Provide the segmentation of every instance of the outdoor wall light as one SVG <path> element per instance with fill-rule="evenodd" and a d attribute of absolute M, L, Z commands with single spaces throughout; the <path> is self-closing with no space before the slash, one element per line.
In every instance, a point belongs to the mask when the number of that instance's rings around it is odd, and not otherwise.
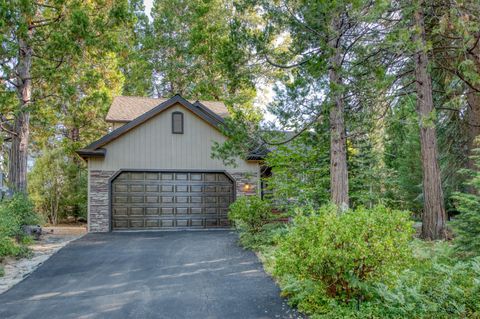
<path fill-rule="evenodd" d="M 245 183 L 247 184 L 244 184 L 243 189 L 245 192 L 249 191 L 251 189 L 251 185 L 249 183 Z"/>

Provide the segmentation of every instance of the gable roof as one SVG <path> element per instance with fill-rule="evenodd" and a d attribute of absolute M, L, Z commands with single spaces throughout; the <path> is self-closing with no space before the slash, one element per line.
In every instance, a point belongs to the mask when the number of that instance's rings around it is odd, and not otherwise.
<path fill-rule="evenodd" d="M 221 130 L 221 129 L 224 124 L 224 118 L 219 114 L 224 114 L 229 115 L 223 103 L 219 102 L 208 102 L 208 108 L 203 102 L 197 101 L 192 103 L 177 94 L 173 97 L 167 100 L 161 99 L 149 99 L 152 100 L 163 101 L 148 110 L 124 125 L 118 128 L 82 149 L 77 150 L 76 153 L 84 159 L 92 157 L 105 157 L 107 150 L 101 147 L 105 145 L 117 138 L 125 134 L 131 130 L 147 121 L 175 104 L 180 104 L 217 129 Z M 247 156 L 246 160 L 262 160 L 268 152 L 268 150 L 264 148 L 258 148 L 254 150 Z M 219 113 L 219 112 L 223 107 L 227 113 Z M 211 108 L 212 105 L 219 108 Z"/>
<path fill-rule="evenodd" d="M 107 114 L 106 119 L 107 122 L 129 122 L 154 108 L 160 104 L 170 100 L 165 98 L 154 98 L 130 96 L 118 96 L 113 99 L 112 104 Z M 227 108 L 222 102 L 214 101 L 197 101 L 215 114 L 223 118 L 229 115 Z M 194 104 L 198 102 L 188 101 L 192 104 Z"/>
<path fill-rule="evenodd" d="M 101 157 L 105 156 L 106 150 L 101 147 L 128 132 L 138 126 L 177 103 L 182 105 L 195 114 L 219 130 L 224 121 L 223 118 L 207 108 L 207 107 L 200 102 L 191 103 L 179 95 L 175 95 L 175 96 L 157 105 L 128 123 L 113 131 L 87 146 L 86 148 L 78 150 L 77 152 L 82 158 L 95 157 Z"/>

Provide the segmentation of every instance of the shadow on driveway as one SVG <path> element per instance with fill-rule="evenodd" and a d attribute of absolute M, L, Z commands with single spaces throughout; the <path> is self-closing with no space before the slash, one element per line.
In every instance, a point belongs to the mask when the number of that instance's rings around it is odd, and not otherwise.
<path fill-rule="evenodd" d="M 89 234 L 71 243 L 54 255 L 26 279 L 0 296 L 0 318 L 63 318 L 195 318 L 299 318 L 279 295 L 280 291 L 271 278 L 264 273 L 261 264 L 253 253 L 238 247 L 236 233 L 229 231 L 185 231 L 181 232 L 153 232 Z"/>

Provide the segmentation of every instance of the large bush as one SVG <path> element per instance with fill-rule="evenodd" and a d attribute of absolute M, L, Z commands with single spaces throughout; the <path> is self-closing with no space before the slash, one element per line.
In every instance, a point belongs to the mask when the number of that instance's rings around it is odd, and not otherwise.
<path fill-rule="evenodd" d="M 291 301 L 298 304 L 299 308 L 312 313 L 330 312 L 334 303 L 358 303 L 371 297 L 369 291 L 373 284 L 380 282 L 388 283 L 393 281 L 396 274 L 411 263 L 412 253 L 409 245 L 414 231 L 407 212 L 396 211 L 380 206 L 370 209 L 359 209 L 338 215 L 335 206 L 325 206 L 309 214 L 299 214 L 276 251 L 274 274 L 279 277 L 284 286 L 284 292 L 291 297 Z"/>
<path fill-rule="evenodd" d="M 33 210 L 33 205 L 26 195 L 18 193 L 11 199 L 6 199 L 0 202 L 0 260 L 6 256 L 22 256 L 28 254 L 28 250 L 24 244 L 25 242 L 24 234 L 22 230 L 22 226 L 25 225 L 37 224 L 39 221 L 38 217 Z"/>
<path fill-rule="evenodd" d="M 21 227 L 24 225 L 33 225 L 38 223 L 39 221 L 38 215 L 34 213 L 33 205 L 29 198 L 25 195 L 17 192 L 11 199 L 5 199 L 0 202 L 0 236 L 15 237 L 21 236 L 22 232 Z"/>
<path fill-rule="evenodd" d="M 267 201 L 263 200 L 257 196 L 243 196 L 238 198 L 235 202 L 230 205 L 228 217 L 237 227 L 242 228 L 248 232 L 257 233 L 261 231 L 263 226 L 271 222 L 274 217 L 271 206 Z"/>

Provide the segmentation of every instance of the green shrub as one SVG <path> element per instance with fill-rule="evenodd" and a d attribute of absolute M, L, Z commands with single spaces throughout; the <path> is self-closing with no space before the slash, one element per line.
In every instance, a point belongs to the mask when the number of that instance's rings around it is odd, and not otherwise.
<path fill-rule="evenodd" d="M 480 196 L 476 193 L 457 193 L 452 197 L 456 202 L 457 209 L 461 212 L 455 219 L 452 225 L 454 229 L 456 237 L 455 242 L 458 250 L 467 254 L 479 256 L 480 254 Z M 466 182 L 466 186 L 471 190 L 480 191 L 480 172 L 471 170 L 462 170 L 466 173 L 470 174 L 470 179 Z M 480 165 L 480 148 L 474 151 L 476 155 L 471 157 L 473 158 L 478 166 Z"/>
<path fill-rule="evenodd" d="M 266 248 L 269 248 L 273 246 L 276 246 L 281 239 L 286 233 L 287 229 L 286 225 L 282 223 L 271 223 L 263 226 L 261 230 L 257 232 L 253 233 L 240 229 L 240 241 L 243 247 L 254 250 L 258 251 L 262 251 Z"/>
<path fill-rule="evenodd" d="M 274 217 L 270 203 L 261 199 L 257 196 L 243 196 L 238 198 L 235 202 L 230 205 L 228 217 L 234 223 L 237 228 L 243 229 L 247 232 L 255 234 L 260 232 L 264 226 L 272 221 Z"/>
<path fill-rule="evenodd" d="M 415 261 L 411 268 L 400 273 L 398 277 L 393 284 L 388 285 L 381 283 L 374 288 L 374 296 L 368 306 L 377 317 L 400 318 L 480 318 L 480 258 L 463 261 L 458 261 L 448 243 L 441 243 L 427 244 L 416 240 L 414 247 L 416 252 Z"/>
<path fill-rule="evenodd" d="M 299 214 L 276 250 L 274 274 L 283 282 L 284 293 L 290 297 L 291 302 L 298 305 L 300 309 L 312 313 L 329 313 L 334 305 L 354 303 L 371 298 L 371 288 L 376 282 L 392 283 L 396 273 L 404 269 L 411 263 L 412 253 L 409 243 L 411 242 L 414 231 L 407 212 L 396 211 L 380 206 L 370 209 L 360 209 L 337 215 L 337 209 L 333 206 L 325 206 L 307 215 Z"/>
<path fill-rule="evenodd" d="M 0 236 L 0 261 L 1 261 L 3 257 L 10 256 L 19 258 L 22 257 L 26 257 L 30 256 L 31 252 L 25 244 L 17 242 L 15 239 L 8 237 L 4 236 Z"/>
<path fill-rule="evenodd" d="M 22 232 L 21 227 L 24 225 L 31 225 L 39 223 L 38 215 L 34 212 L 32 203 L 26 195 L 17 192 L 11 199 L 6 199 L 0 202 L 0 234 L 10 237 L 21 236 Z"/>
<path fill-rule="evenodd" d="M 26 195 L 17 192 L 11 199 L 4 200 L 0 202 L 0 258 L 7 256 L 12 256 L 19 257 L 26 256 L 30 253 L 27 247 L 28 239 L 23 235 L 22 226 L 25 225 L 37 224 L 39 221 L 38 216 L 33 210 L 33 205 Z"/>

